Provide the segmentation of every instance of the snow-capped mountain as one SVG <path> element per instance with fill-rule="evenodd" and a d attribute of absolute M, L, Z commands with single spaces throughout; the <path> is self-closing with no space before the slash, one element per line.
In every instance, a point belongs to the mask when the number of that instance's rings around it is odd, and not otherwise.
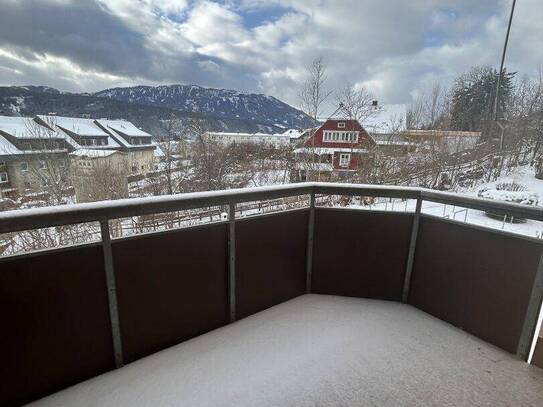
<path fill-rule="evenodd" d="M 217 118 L 249 120 L 270 126 L 282 128 L 306 128 L 314 125 L 313 121 L 309 116 L 287 104 L 273 97 L 260 94 L 243 93 L 232 90 L 208 88 L 194 85 L 165 85 L 156 87 L 148 86 L 140 86 L 109 89 L 95 93 L 94 96 L 107 98 L 131 103 L 170 108 L 184 112 L 199 113 Z"/>

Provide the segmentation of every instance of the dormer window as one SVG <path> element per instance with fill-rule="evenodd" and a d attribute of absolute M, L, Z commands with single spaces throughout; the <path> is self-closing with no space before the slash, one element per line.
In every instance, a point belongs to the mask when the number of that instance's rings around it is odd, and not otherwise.
<path fill-rule="evenodd" d="M 339 122 L 338 124 L 338 128 L 345 128 L 345 122 Z"/>

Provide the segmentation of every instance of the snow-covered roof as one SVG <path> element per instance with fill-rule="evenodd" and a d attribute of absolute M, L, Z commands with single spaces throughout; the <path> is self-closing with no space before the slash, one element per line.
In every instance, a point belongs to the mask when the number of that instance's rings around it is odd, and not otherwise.
<path fill-rule="evenodd" d="M 287 136 L 292 139 L 299 139 L 305 131 L 294 129 L 289 129 L 282 133 L 282 135 Z"/>
<path fill-rule="evenodd" d="M 369 116 L 361 121 L 362 126 L 371 134 L 387 134 L 406 130 L 407 107 L 403 104 L 388 104 L 390 105 L 385 105 L 374 108 Z"/>
<path fill-rule="evenodd" d="M 0 131 L 10 135 L 10 136 L 21 139 L 24 138 L 41 138 L 45 137 L 52 138 L 50 137 L 63 138 L 63 136 L 50 130 L 47 128 L 38 124 L 30 117 L 22 117 L 0 116 Z"/>
<path fill-rule="evenodd" d="M 39 115 L 38 117 L 46 123 L 53 125 L 65 131 L 71 132 L 83 137 L 105 137 L 109 135 L 97 126 L 92 119 L 78 118 L 58 116 L 49 116 Z"/>
<path fill-rule="evenodd" d="M 119 152 L 119 151 L 115 150 L 103 149 L 99 150 L 95 149 L 90 149 L 82 148 L 75 151 L 69 154 L 72 156 L 81 157 L 88 157 L 92 158 L 107 157 Z"/>
<path fill-rule="evenodd" d="M 156 158 L 164 157 L 165 155 L 164 151 L 162 149 L 159 144 L 153 142 L 152 145 L 155 147 L 153 153 Z"/>
<path fill-rule="evenodd" d="M 119 132 L 131 137 L 152 137 L 149 133 L 145 132 L 138 128 L 132 123 L 128 121 L 123 120 L 98 119 L 100 120 L 96 120 L 99 124 L 106 128 L 114 131 Z"/>
<path fill-rule="evenodd" d="M 13 155 L 23 154 L 23 151 L 22 151 L 15 147 L 15 146 L 2 136 L 0 134 L 0 156 Z"/>

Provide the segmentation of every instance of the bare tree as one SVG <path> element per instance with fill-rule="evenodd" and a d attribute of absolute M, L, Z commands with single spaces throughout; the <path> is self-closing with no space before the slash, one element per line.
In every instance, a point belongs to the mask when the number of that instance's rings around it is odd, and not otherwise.
<path fill-rule="evenodd" d="M 411 129 L 448 129 L 450 125 L 450 115 L 451 95 L 450 91 L 446 89 L 439 83 L 435 83 L 428 89 L 423 90 L 413 102 L 409 108 L 407 114 L 407 127 Z"/>
<path fill-rule="evenodd" d="M 345 119 L 354 120 L 361 122 L 375 114 L 375 110 L 372 105 L 374 98 L 372 94 L 363 87 L 357 89 L 352 83 L 347 83 L 336 92 L 335 99 L 338 106 L 341 106 L 340 113 Z"/>
<path fill-rule="evenodd" d="M 327 90 L 326 85 L 328 77 L 326 73 L 327 69 L 327 66 L 322 56 L 320 56 L 312 61 L 307 67 L 306 78 L 301 87 L 298 94 L 301 104 L 301 109 L 315 120 L 317 120 L 320 116 L 324 102 L 331 96 L 332 91 Z"/>
<path fill-rule="evenodd" d="M 77 157 L 72 161 L 73 165 L 72 178 L 76 191 L 77 201 L 84 202 L 91 202 L 105 200 L 119 199 L 128 197 L 128 184 L 127 179 L 129 172 L 129 167 L 128 160 L 125 154 L 117 152 L 113 154 L 86 158 Z"/>
<path fill-rule="evenodd" d="M 46 122 L 47 126 L 43 126 L 32 120 L 28 121 L 26 126 L 29 137 L 29 141 L 23 141 L 24 158 L 27 168 L 25 176 L 25 182 L 28 188 L 41 193 L 45 192 L 50 200 L 50 204 L 58 205 L 64 202 L 70 186 L 69 173 L 69 161 L 67 155 L 67 144 L 64 138 L 55 131 L 55 126 L 54 117 L 49 117 Z"/>

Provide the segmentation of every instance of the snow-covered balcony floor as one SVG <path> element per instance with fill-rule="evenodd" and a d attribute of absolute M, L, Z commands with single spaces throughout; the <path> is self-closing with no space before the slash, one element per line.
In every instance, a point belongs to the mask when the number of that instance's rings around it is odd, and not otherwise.
<path fill-rule="evenodd" d="M 36 402 L 34 406 L 113 406 L 117 407 L 158 406 L 460 406 L 541 406 L 543 398 L 543 370 L 526 364 L 513 356 L 411 306 L 393 302 L 318 295 L 305 295 L 133 363 L 123 368 L 103 375 Z"/>

